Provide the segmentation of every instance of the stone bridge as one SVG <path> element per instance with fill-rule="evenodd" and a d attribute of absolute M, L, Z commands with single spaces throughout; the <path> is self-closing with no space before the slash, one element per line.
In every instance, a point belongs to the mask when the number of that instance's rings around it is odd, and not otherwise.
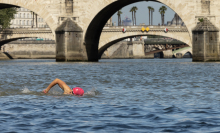
<path fill-rule="evenodd" d="M 51 30 L 53 35 L 58 39 L 55 40 L 61 39 L 62 41 L 57 42 L 57 53 L 56 57 L 57 61 L 98 61 L 98 52 L 100 37 L 102 33 L 103 28 L 109 18 L 116 12 L 125 6 L 136 2 L 147 1 L 145 0 L 0 0 L 0 6 L 5 7 L 16 6 L 25 8 L 30 10 L 36 13 L 44 19 L 49 26 Z M 192 31 L 196 26 L 198 22 L 198 18 L 207 18 L 215 27 L 220 28 L 220 0 L 154 0 L 148 0 L 157 2 L 162 3 L 170 8 L 178 14 L 184 22 L 188 31 L 189 37 L 188 43 L 193 41 L 193 36 Z M 218 39 L 220 35 L 218 33 Z M 216 41 L 219 43 L 219 40 Z"/>
<path fill-rule="evenodd" d="M 12 41 L 14 41 L 18 39 L 29 38 L 46 38 L 55 40 L 54 39 L 54 35 L 53 35 L 51 30 L 49 29 L 51 28 L 19 28 L 15 29 L 7 29 L 1 32 L 0 33 L 0 48 L 3 45 Z"/>
<path fill-rule="evenodd" d="M 99 52 L 99 57 L 101 57 L 101 54 L 108 48 L 114 44 L 127 38 L 131 37 L 142 36 L 155 35 L 167 37 L 175 39 L 180 41 L 190 46 L 192 46 L 189 33 L 186 27 L 184 26 L 124 26 L 114 27 L 114 26 L 112 27 L 104 27 L 104 28 L 101 35 L 99 43 L 99 49 L 98 54 Z M 145 29 L 148 27 L 149 27 L 149 31 L 148 32 L 145 30 L 144 33 L 141 29 L 144 27 Z M 165 28 L 168 28 L 169 31 L 166 34 L 164 31 Z M 126 32 L 122 32 L 122 29 L 126 28 Z"/>
<path fill-rule="evenodd" d="M 178 53 L 182 53 L 180 54 L 184 55 L 188 52 L 192 55 L 193 55 L 192 51 L 192 47 L 186 47 L 184 48 L 180 48 L 182 49 L 175 50 L 172 52 L 175 57 L 176 57 L 177 52 Z"/>
<path fill-rule="evenodd" d="M 185 26 L 170 26 L 166 27 L 169 31 L 166 33 L 164 32 L 165 26 L 128 26 L 123 27 L 119 26 L 113 26 L 111 27 L 104 27 L 100 38 L 99 47 L 99 53 L 104 51 L 109 47 L 118 42 L 126 38 L 139 36 L 154 35 L 162 36 L 167 37 L 173 38 L 183 42 L 188 45 L 191 46 L 191 41 L 189 41 L 190 39 L 188 32 Z M 42 38 L 55 39 L 55 38 L 50 29 L 51 28 L 17 28 L 13 29 L 6 29 L 5 31 L 1 32 L 0 31 L 1 38 L 0 42 L 0 46 L 11 41 L 18 40 L 16 39 L 29 38 L 35 37 Z M 150 29 L 147 33 L 147 31 L 142 32 L 141 28 L 143 28 L 144 27 L 144 28 L 149 27 Z M 122 32 L 122 28 L 126 28 L 126 32 Z"/>

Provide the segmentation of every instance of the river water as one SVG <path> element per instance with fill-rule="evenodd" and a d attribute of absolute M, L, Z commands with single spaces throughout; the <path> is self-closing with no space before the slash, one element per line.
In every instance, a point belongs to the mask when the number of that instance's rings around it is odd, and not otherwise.
<path fill-rule="evenodd" d="M 190 59 L 119 59 L 115 60 L 101 60 L 97 63 L 59 63 L 54 60 L 18 60 L 0 61 L 0 132 L 51 132 L 55 133 L 66 132 L 138 132 L 203 132 L 210 132 L 214 133 L 220 132 L 220 63 L 195 63 Z M 58 86 L 54 86 L 48 94 L 43 94 L 41 91 L 47 87 L 56 77 L 64 81 L 71 87 L 82 87 L 85 91 L 87 95 L 80 97 L 67 95 L 63 95 L 61 90 Z"/>

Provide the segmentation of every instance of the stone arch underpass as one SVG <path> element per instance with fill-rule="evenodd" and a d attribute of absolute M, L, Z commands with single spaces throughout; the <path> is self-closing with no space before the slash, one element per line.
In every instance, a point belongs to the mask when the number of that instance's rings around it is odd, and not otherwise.
<path fill-rule="evenodd" d="M 106 41 L 104 42 L 101 35 L 102 29 L 107 21 L 112 15 L 123 7 L 136 2 L 145 1 L 143 0 L 96 0 L 98 1 L 94 1 L 86 3 L 87 7 L 88 14 L 85 16 L 87 17 L 82 19 L 83 23 L 84 21 L 85 28 L 82 28 L 86 30 L 85 35 L 85 42 L 87 50 L 88 60 L 92 61 L 96 61 L 97 59 L 98 48 L 100 48 L 99 44 L 106 44 L 111 41 Z M 197 9 L 195 8 L 191 8 L 199 5 L 200 7 L 201 3 L 195 0 L 188 1 L 172 0 L 150 0 L 157 2 L 162 3 L 169 7 L 173 10 L 179 15 L 186 25 L 186 29 L 189 31 L 188 34 L 189 41 L 190 43 L 192 39 L 192 35 L 191 30 L 195 27 L 197 20 L 195 16 L 196 16 Z M 92 5 L 94 4 L 98 6 L 94 9 Z M 116 39 L 120 37 L 115 37 L 112 41 Z M 174 35 L 171 37 L 175 38 Z M 114 37 L 110 37 L 108 38 L 112 38 Z M 177 39 L 180 40 L 182 39 Z"/>
<path fill-rule="evenodd" d="M 50 28 L 25 28 L 23 29 L 11 29 L 1 32 L 0 33 L 0 47 L 5 44 L 10 43 L 8 42 L 14 41 L 19 39 L 30 38 L 45 38 L 54 40 L 54 36 L 51 30 L 48 29 Z"/>
<path fill-rule="evenodd" d="M 189 52 L 193 57 L 192 48 L 193 47 L 185 47 L 187 48 L 183 48 L 176 50 L 173 51 L 173 54 L 176 58 L 177 53 L 181 53 L 182 55 L 182 56 Z"/>
<path fill-rule="evenodd" d="M 103 31 L 101 35 L 99 45 L 98 54 L 99 60 L 106 49 L 107 50 L 110 46 L 111 46 L 118 42 L 123 40 L 127 38 L 139 36 L 155 35 L 162 36 L 175 39 L 180 41 L 190 46 L 190 47 L 192 46 L 191 41 L 189 34 L 187 30 L 175 31 L 177 30 L 171 30 L 167 33 L 166 33 L 162 30 L 155 31 L 143 32 L 140 30 L 136 30 L 131 32 L 128 31 L 124 33 L 123 32 L 119 30 L 118 32 L 111 32 Z M 163 25 L 162 28 L 160 29 L 164 29 Z"/>

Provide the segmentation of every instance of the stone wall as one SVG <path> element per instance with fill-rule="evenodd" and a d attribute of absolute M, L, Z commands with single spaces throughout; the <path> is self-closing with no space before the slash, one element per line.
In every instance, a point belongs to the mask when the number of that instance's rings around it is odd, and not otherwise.
<path fill-rule="evenodd" d="M 1 51 L 6 53 L 14 59 L 55 59 L 55 44 L 24 44 L 20 44 L 16 43 L 14 44 L 10 43 L 12 44 L 6 44 L 2 46 Z"/>
<path fill-rule="evenodd" d="M 54 41 L 15 41 L 8 44 L 6 44 L 1 47 L 0 60 L 5 59 L 9 59 L 9 57 L 7 57 L 7 55 L 12 57 L 14 59 L 55 59 L 56 55 L 55 56 L 56 45 Z M 142 58 L 154 58 L 154 55 L 145 55 L 145 52 L 150 52 L 145 48 L 143 44 L 139 43 L 138 42 L 134 44 L 131 42 L 123 42 L 123 41 L 117 43 L 106 50 L 102 57 L 104 59 L 123 59 Z"/>
<path fill-rule="evenodd" d="M 6 60 L 10 59 L 7 55 L 2 52 L 0 52 L 0 60 Z"/>
<path fill-rule="evenodd" d="M 121 41 L 123 42 L 119 42 L 113 45 L 106 50 L 102 56 L 102 59 L 132 59 L 136 58 L 135 59 L 139 58 L 140 59 L 144 58 L 145 59 L 150 59 L 154 58 L 154 54 L 146 55 L 144 54 L 147 52 L 148 52 L 143 43 L 145 43 L 140 41 L 135 42 L 131 42 Z"/>
<path fill-rule="evenodd" d="M 6 44 L 1 47 L 0 60 L 5 59 L 9 59 L 9 55 L 10 56 L 14 59 L 55 59 L 56 57 L 55 53 L 56 47 L 56 45 L 54 41 L 16 41 L 8 44 Z M 102 59 L 135 59 L 139 58 L 150 59 L 154 58 L 154 54 L 150 54 L 144 55 L 147 53 L 153 50 L 151 45 L 143 45 L 143 42 L 140 41 L 134 42 L 121 41 L 113 45 L 106 50 L 102 56 Z M 169 51 L 163 51 L 164 57 L 162 58 L 172 58 L 173 56 L 172 50 L 167 50 Z"/>

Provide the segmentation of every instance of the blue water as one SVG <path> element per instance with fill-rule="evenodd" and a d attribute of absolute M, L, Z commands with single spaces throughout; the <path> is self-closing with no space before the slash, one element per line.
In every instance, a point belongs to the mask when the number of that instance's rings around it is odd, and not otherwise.
<path fill-rule="evenodd" d="M 27 132 L 51 132 L 55 133 L 66 132 L 101 132 L 151 132 L 188 132 L 196 133 L 204 132 L 216 133 L 220 132 L 220 63 L 193 63 L 191 59 L 127 59 L 119 60 L 101 60 L 97 63 L 59 63 L 54 60 L 16 60 L 0 61 L 0 132 L 16 132 L 20 133 Z M 47 87 L 56 77 L 66 82 L 72 88 L 77 86 L 81 87 L 86 91 L 86 95 L 82 97 L 66 95 L 62 95 L 62 91 L 58 86 L 54 86 L 47 95 L 40 92 Z"/>

